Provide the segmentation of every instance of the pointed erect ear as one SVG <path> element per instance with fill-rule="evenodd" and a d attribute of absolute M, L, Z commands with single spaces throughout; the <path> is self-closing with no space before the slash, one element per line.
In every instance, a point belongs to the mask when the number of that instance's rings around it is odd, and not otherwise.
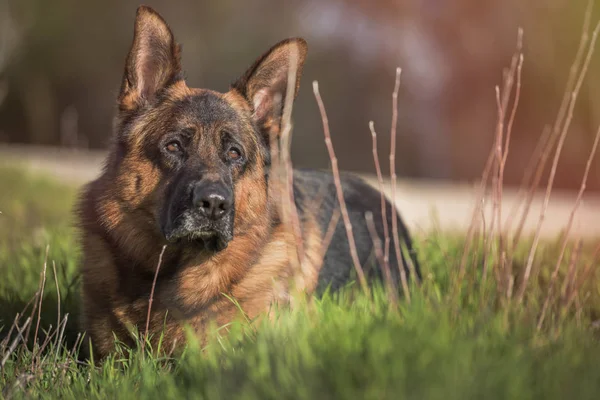
<path fill-rule="evenodd" d="M 145 102 L 152 101 L 158 92 L 162 89 L 181 79 L 180 48 L 175 42 L 172 32 L 161 16 L 148 6 L 140 6 L 137 11 L 134 32 L 134 39 L 126 63 L 125 71 L 119 97 L 120 109 L 129 110 L 135 109 Z"/>
<path fill-rule="evenodd" d="M 253 116 L 259 128 L 268 136 L 272 132 L 279 134 L 281 118 L 285 101 L 288 82 L 288 74 L 291 69 L 295 69 L 296 79 L 293 96 L 296 97 L 298 90 L 303 67 L 307 51 L 307 42 L 301 38 L 293 38 L 279 42 L 259 58 L 255 62 L 232 86 L 242 94 L 250 104 L 253 110 Z"/>

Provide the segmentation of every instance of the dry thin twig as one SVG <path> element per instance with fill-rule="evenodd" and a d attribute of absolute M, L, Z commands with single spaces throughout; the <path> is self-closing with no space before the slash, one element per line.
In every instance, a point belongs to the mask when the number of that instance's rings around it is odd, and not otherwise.
<path fill-rule="evenodd" d="M 42 302 L 43 302 L 44 293 L 46 278 L 47 265 L 47 261 L 49 250 L 49 245 L 47 245 L 46 249 L 44 265 L 43 264 L 42 280 L 39 298 L 38 313 L 35 331 L 34 334 L 34 338 L 33 349 L 35 350 L 36 346 L 39 327 L 41 319 Z M 35 356 L 32 359 L 32 370 L 35 362 Z"/>
<path fill-rule="evenodd" d="M 57 330 L 53 330 L 53 327 L 51 323 L 46 331 L 43 327 L 41 331 L 45 334 L 43 342 L 32 350 L 32 366 L 35 362 L 35 361 L 39 355 L 49 342 L 55 335 Z"/>
<path fill-rule="evenodd" d="M 537 189 L 550 154 L 559 135 L 561 126 L 565 117 L 568 107 L 572 98 L 573 88 L 576 83 L 579 69 L 585 53 L 584 51 L 589 38 L 589 31 L 591 24 L 592 11 L 594 0 L 589 0 L 585 11 L 582 32 L 575 57 L 571 66 L 562 100 L 548 140 L 539 160 L 533 180 L 530 186 L 523 211 L 513 239 L 513 248 L 519 242 L 533 199 L 535 192 Z M 544 132 L 541 137 L 545 137 Z"/>
<path fill-rule="evenodd" d="M 462 280 L 466 271 L 466 264 L 469 252 L 478 222 L 478 217 L 485 218 L 484 202 L 486 189 L 490 174 L 493 170 L 492 194 L 493 210 L 487 238 L 485 236 L 485 225 L 483 235 L 484 263 L 482 271 L 482 291 L 486 282 L 489 266 L 489 254 L 491 250 L 496 220 L 498 220 L 499 251 L 502 258 L 500 268 L 504 265 L 505 258 L 504 253 L 503 234 L 501 221 L 503 178 L 504 169 L 508 153 L 512 128 L 520 94 L 521 73 L 523 56 L 521 52 L 522 44 L 523 30 L 519 27 L 517 39 L 517 49 L 511 60 L 510 68 L 504 73 L 502 99 L 498 85 L 495 89 L 498 114 L 494 144 L 491 149 L 483 172 L 472 220 L 467 232 L 467 236 L 463 250 L 457 282 L 457 288 Z M 513 85 L 515 81 L 515 74 L 518 74 L 517 81 L 518 86 L 513 107 L 509 121 L 503 150 L 504 121 Z M 494 269 L 498 283 L 500 283 L 499 269 Z"/>
<path fill-rule="evenodd" d="M 324 130 L 325 140 L 332 166 L 332 170 L 339 203 L 349 243 L 350 251 L 354 266 L 358 276 L 361 285 L 364 290 L 368 291 L 366 279 L 359 259 L 351 223 L 345 201 L 338 166 L 338 162 L 331 139 L 326 111 L 319 91 L 318 82 L 313 80 L 313 91 L 318 104 L 322 120 Z"/>
<path fill-rule="evenodd" d="M 141 347 L 142 357 L 144 354 L 145 344 L 148 338 L 149 331 L 149 327 L 151 316 L 151 310 L 154 298 L 155 287 L 156 285 L 157 279 L 162 262 L 163 256 L 166 249 L 167 245 L 163 245 L 159 258 L 156 270 L 154 276 L 148 303 L 148 307 L 146 323 L 145 328 L 144 338 L 143 338 Z"/>
<path fill-rule="evenodd" d="M 485 206 L 485 199 L 483 196 L 480 201 L 481 205 L 479 206 L 481 222 L 481 234 L 478 236 L 475 249 L 486 248 L 487 239 L 486 236 L 486 229 Z M 474 269 L 478 268 L 477 260 L 477 256 L 474 256 Z M 484 285 L 481 285 L 480 288 L 483 293 Z M 485 269 L 482 272 L 484 277 L 486 273 L 487 273 Z"/>
<path fill-rule="evenodd" d="M 587 187 L 587 182 L 592 163 L 597 151 L 600 140 L 600 127 L 599 125 L 595 137 L 586 165 L 580 188 L 573 207 L 569 216 L 563 239 L 559 256 L 557 261 L 557 265 L 561 264 L 568 242 L 568 235 L 573 225 L 576 213 L 582 201 L 584 193 Z"/>
<path fill-rule="evenodd" d="M 478 217 L 480 214 L 484 217 L 485 192 L 489 178 L 495 155 L 495 149 L 492 147 L 487 159 L 477 193 L 476 201 L 476 205 L 473 211 L 470 224 L 466 234 L 465 242 L 459 266 L 459 270 L 456 281 L 456 287 L 459 287 L 466 271 L 466 265 L 476 228 L 478 224 Z M 485 236 L 485 228 L 483 233 Z"/>
<path fill-rule="evenodd" d="M 576 241 L 575 245 L 572 251 L 571 258 L 568 266 L 567 273 L 562 285 L 561 294 L 563 302 L 564 303 L 570 291 L 575 283 L 576 278 L 578 261 L 581 255 L 583 244 L 583 240 L 579 236 Z"/>
<path fill-rule="evenodd" d="M 522 74 L 522 70 L 524 59 L 522 52 L 519 56 L 519 60 L 517 68 L 517 83 L 515 91 L 515 97 L 511 113 L 507 127 L 506 131 L 506 135 L 504 147 L 504 154 L 502 160 L 502 167 L 506 164 L 507 159 L 509 150 L 513 124 L 519 104 L 521 87 Z M 520 37 L 522 37 L 522 29 L 521 31 Z"/>
<path fill-rule="evenodd" d="M 517 83 L 515 91 L 515 96 L 511 113 L 506 130 L 506 135 L 504 147 L 504 153 L 500 164 L 499 173 L 499 188 L 500 204 L 502 204 L 502 190 L 504 179 L 504 171 L 509 151 L 513 125 L 520 98 L 522 74 L 522 70 L 524 58 L 522 53 L 520 53 L 517 69 Z M 508 256 L 508 262 L 504 264 L 507 260 L 505 258 L 506 251 L 504 243 L 502 227 L 502 217 L 501 213 L 502 205 L 500 205 L 498 213 L 499 226 L 498 226 L 500 245 L 499 243 L 500 252 L 502 259 L 502 268 L 506 267 L 506 279 L 509 284 L 507 296 L 510 298 L 512 295 L 513 283 L 514 283 L 512 267 L 512 256 Z M 521 28 L 519 31 L 519 40 L 518 47 L 520 52 L 522 46 L 522 38 L 523 32 Z M 511 253 L 512 255 L 512 249 L 510 249 Z"/>
<path fill-rule="evenodd" d="M 596 153 L 598 145 L 600 141 L 600 125 L 595 135 L 595 139 L 587 161 L 585 170 L 577 197 L 574 205 L 571 211 L 564 235 L 559 256 L 554 269 L 547 295 L 542 308 L 542 312 L 538 324 L 538 330 L 540 329 L 544 319 L 546 311 L 548 307 L 554 283 L 558 274 L 566 249 L 568 243 L 569 233 L 572 227 L 575 215 L 581 203 L 586 187 L 588 177 L 592 162 Z"/>
<path fill-rule="evenodd" d="M 62 341 L 62 336 L 68 320 L 68 315 L 67 313 L 61 322 L 60 320 L 55 330 L 52 329 L 52 325 L 50 325 L 46 333 L 45 340 L 33 354 L 33 359 L 37 359 L 39 355 L 41 355 L 44 350 L 51 342 L 54 337 L 55 336 Z M 58 354 L 58 349 L 56 349 L 55 358 Z"/>
<path fill-rule="evenodd" d="M 67 323 L 69 315 L 70 314 L 66 313 L 63 319 L 62 328 L 58 327 L 56 328 L 60 328 L 60 333 L 58 334 L 55 346 L 55 362 L 58 358 L 59 354 L 64 338 L 64 332 L 67 325 Z"/>
<path fill-rule="evenodd" d="M 316 270 L 320 270 L 321 267 L 324 262 L 325 256 L 328 249 L 335 233 L 339 219 L 341 215 L 340 211 L 336 208 L 333 212 L 329 222 L 328 227 L 324 236 L 323 240 L 323 244 L 319 260 L 320 259 L 318 267 Z"/>
<path fill-rule="evenodd" d="M 483 277 L 485 281 L 489 267 L 489 263 L 490 259 L 489 255 L 493 244 L 493 238 L 496 221 L 498 220 L 498 225 L 501 226 L 499 218 L 501 218 L 501 195 L 502 188 L 499 182 L 500 168 L 502 156 L 502 137 L 504 128 L 504 112 L 502 103 L 500 99 L 500 89 L 496 85 L 495 90 L 498 113 L 498 121 L 496 129 L 496 135 L 494 145 L 494 170 L 492 186 L 493 196 L 492 195 L 493 206 L 493 210 L 487 239 L 485 241 L 487 245 L 484 249 L 484 256 Z M 494 269 L 498 284 L 501 284 L 499 275 L 500 269 Z M 507 78 L 506 83 L 511 79 Z M 501 234 L 501 227 L 499 231 Z"/>
<path fill-rule="evenodd" d="M 79 349 L 79 345 L 83 342 L 83 336 L 81 332 L 78 332 L 76 339 L 71 350 L 69 354 L 71 354 L 74 359 L 76 357 L 76 353 Z"/>
<path fill-rule="evenodd" d="M 17 313 L 15 316 L 14 320 L 8 332 L 4 338 L 0 343 L 0 349 L 4 349 L 5 347 L 8 343 L 11 337 L 13 331 L 18 324 L 20 319 L 21 313 Z"/>
<path fill-rule="evenodd" d="M 292 45 L 289 55 L 289 63 L 286 92 L 283 113 L 281 121 L 281 158 L 287 179 L 285 184 L 286 194 L 284 197 L 288 202 L 287 212 L 292 231 L 295 237 L 298 263 L 304 276 L 307 272 L 303 263 L 304 253 L 301 227 L 299 217 L 295 203 L 293 185 L 293 170 L 290 153 L 291 153 L 291 134 L 292 128 L 291 117 L 296 86 L 297 74 L 297 64 L 299 56 L 298 49 Z"/>
<path fill-rule="evenodd" d="M 600 21 L 593 32 L 592 37 L 584 63 L 581 70 L 576 84 L 571 96 L 571 101 L 568 108 L 568 113 L 562 131 L 561 131 L 548 181 L 545 198 L 543 203 L 534 238 L 533 244 L 530 250 L 519 295 L 519 300 L 522 300 L 523 296 L 531 271 L 540 236 L 541 231 L 553 186 L 555 176 L 563 145 L 567 135 L 573 115 L 573 110 L 575 106 L 578 94 L 585 78 L 592 55 L 594 51 L 595 45 L 600 27 Z M 587 174 L 585 178 L 587 181 Z"/>
<path fill-rule="evenodd" d="M 555 136 L 559 133 L 560 127 L 566 115 L 569 104 L 573 102 L 574 99 L 572 94 L 573 88 L 577 81 L 577 72 L 583 59 L 585 47 L 589 39 L 589 30 L 591 26 L 591 20 L 594 0 L 589 0 L 585 12 L 582 33 L 575 58 L 573 63 L 571 66 L 565 92 L 553 127 L 553 135 Z M 589 47 L 594 48 L 593 44 Z"/>
<path fill-rule="evenodd" d="M 21 317 L 23 316 L 29 307 L 33 304 L 33 309 L 30 315 L 30 318 L 33 319 L 38 302 L 37 301 L 39 295 L 40 289 L 38 285 L 38 289 L 26 304 L 23 308 L 21 312 L 17 314 L 14 325 L 17 326 Z M 25 338 L 29 338 L 29 331 L 32 325 L 29 325 L 26 330 L 25 334 Z M 25 346 L 27 346 L 27 342 L 28 341 L 24 340 Z M 40 284 L 41 282 L 41 276 L 40 278 Z"/>
<path fill-rule="evenodd" d="M 377 175 L 378 183 L 381 199 L 381 204 L 382 220 L 384 232 L 384 243 L 383 266 L 389 270 L 389 263 L 390 239 L 386 207 L 386 202 L 384 190 L 384 185 L 378 153 L 377 144 L 377 135 L 374 126 L 374 122 L 370 120 L 369 125 L 372 137 L 372 151 Z"/>
<path fill-rule="evenodd" d="M 28 308 L 30 304 L 33 304 L 32 310 L 30 316 L 33 321 L 34 317 L 39 305 L 41 304 L 41 301 L 38 301 L 39 296 L 43 296 L 43 290 L 42 285 L 45 280 L 45 276 L 44 276 L 47 263 L 48 254 L 49 250 L 49 245 L 47 245 L 45 254 L 44 263 L 44 268 L 43 272 L 40 272 L 40 283 L 36 292 L 33 297 L 25 306 L 23 312 Z M 29 325 L 26 330 L 25 335 L 25 347 L 27 342 L 29 338 L 31 327 L 34 325 Z M 35 346 L 35 340 L 34 342 L 34 348 Z"/>
<path fill-rule="evenodd" d="M 408 288 L 405 266 L 403 260 L 398 230 L 397 221 L 396 192 L 396 182 L 397 180 L 395 168 L 396 140 L 398 112 L 398 94 L 400 85 L 401 69 L 397 67 L 394 90 L 392 94 L 392 101 L 393 105 L 392 116 L 390 154 L 389 157 L 390 167 L 392 198 L 391 216 L 392 220 L 392 232 L 398 267 L 400 270 L 400 276 L 403 289 L 408 302 L 410 303 L 411 297 Z M 411 271 L 411 275 L 416 279 L 416 271 Z"/>
<path fill-rule="evenodd" d="M 8 360 L 10 356 L 15 350 L 19 342 L 20 341 L 25 342 L 25 339 L 23 335 L 23 331 L 30 325 L 32 319 L 29 316 L 20 330 L 16 325 L 17 335 L 13 341 L 4 357 L 0 363 L 0 367 L 3 371 L 5 365 Z"/>
<path fill-rule="evenodd" d="M 476 205 L 473 211 L 471 222 L 468 229 L 462 255 L 459 266 L 459 271 L 456 281 L 456 288 L 460 287 L 459 283 L 463 280 L 466 269 L 467 260 L 479 220 L 479 216 L 484 217 L 484 201 L 490 173 L 495 165 L 498 170 L 500 163 L 497 150 L 499 146 L 501 154 L 502 143 L 498 141 L 498 136 L 502 137 L 503 127 L 499 124 L 503 124 L 504 118 L 500 114 L 496 134 L 496 140 L 489 153 L 483 172 L 476 199 Z M 498 108 L 504 111 L 507 107 L 514 80 L 515 71 L 520 59 L 520 51 L 522 47 L 522 29 L 518 29 L 517 50 L 511 61 L 511 66 L 504 78 L 504 90 L 501 104 Z M 487 242 L 491 247 L 491 239 L 494 229 L 494 222 L 498 213 L 495 211 L 490 222 L 490 231 L 489 240 L 484 237 L 484 265 L 482 275 L 482 280 L 484 284 L 487 276 L 487 255 L 489 252 Z M 498 180 L 496 171 L 493 181 L 494 201 L 497 201 L 496 193 Z M 506 144 L 508 147 L 509 141 L 508 134 Z M 507 152 L 501 158 L 507 157 Z M 512 130 L 512 121 L 509 123 Z M 514 110 L 516 113 L 516 105 Z"/>
<path fill-rule="evenodd" d="M 520 98 L 521 76 L 523 61 L 522 47 L 523 41 L 523 28 L 518 28 L 516 51 L 512 58 L 510 68 L 506 74 L 503 89 L 502 101 L 500 101 L 500 90 L 498 86 L 496 88 L 496 95 L 498 118 L 496 141 L 496 165 L 497 169 L 496 184 L 496 192 L 495 207 L 497 210 L 499 249 L 500 254 L 504 252 L 502 222 L 502 203 L 504 174 L 505 166 L 509 151 L 513 125 Z M 517 85 L 511 113 L 505 132 L 504 132 L 506 113 L 515 80 L 515 72 Z M 502 139 L 505 134 L 504 148 L 502 144 Z"/>
<path fill-rule="evenodd" d="M 61 302 L 60 291 L 55 261 L 53 260 L 52 264 L 55 283 L 57 295 L 57 329 L 60 325 L 61 315 Z M 58 341 L 60 337 L 61 336 L 57 336 L 57 341 L 55 345 L 55 347 L 60 344 L 59 343 Z"/>
<path fill-rule="evenodd" d="M 500 289 L 506 284 L 506 293 L 509 298 L 512 292 L 512 275 L 511 268 L 506 268 L 506 252 L 502 219 L 504 172 L 506 161 L 508 156 L 512 127 L 518 106 L 519 99 L 523 56 L 522 52 L 523 30 L 519 28 L 517 36 L 516 50 L 511 60 L 510 68 L 504 75 L 501 100 L 499 86 L 495 87 L 498 118 L 495 145 L 495 155 L 493 183 L 493 211 L 488 242 L 489 247 L 485 249 L 484 260 L 484 280 L 487 272 L 488 255 L 491 249 L 494 232 L 494 225 L 497 223 L 498 253 L 501 262 L 495 266 L 494 272 Z M 515 97 L 506 132 L 505 125 L 506 113 L 515 81 L 515 74 L 518 87 L 515 93 Z M 505 280 L 502 280 L 504 269 L 506 269 Z M 505 134 L 504 145 L 503 149 L 503 138 Z"/>
<path fill-rule="evenodd" d="M 506 231 L 512 232 L 512 226 L 514 219 L 522 204 L 523 197 L 527 188 L 530 188 L 530 192 L 532 196 L 535 190 L 531 191 L 533 184 L 534 171 L 536 171 L 542 157 L 553 142 L 550 141 L 551 127 L 546 125 L 537 141 L 536 145 L 527 165 L 516 195 L 516 200 L 507 218 L 505 226 Z M 514 236 L 517 239 L 520 235 L 520 231 L 524 225 L 524 218 Z M 512 245 L 515 246 L 518 241 L 519 240 L 513 240 Z M 528 210 L 522 214 L 525 218 L 528 214 Z"/>
<path fill-rule="evenodd" d="M 592 257 L 590 261 L 586 266 L 583 271 L 581 275 L 573 285 L 570 291 L 567 296 L 566 301 L 565 310 L 570 309 L 576 297 L 584 283 L 587 281 L 594 269 L 600 257 L 600 244 L 599 242 L 595 249 Z"/>
<path fill-rule="evenodd" d="M 365 218 L 368 230 L 372 240 L 375 254 L 382 269 L 383 269 L 386 287 L 390 301 L 393 305 L 397 303 L 397 297 L 395 292 L 389 264 L 386 264 L 384 254 L 382 250 L 382 244 L 380 239 L 377 233 L 374 221 L 372 212 L 365 212 Z"/>
<path fill-rule="evenodd" d="M 550 283 L 546 297 L 543 305 L 541 314 L 538 321 L 537 328 L 538 332 L 541 328 L 548 308 L 553 295 L 554 290 L 554 286 L 558 276 L 559 269 L 555 269 L 551 277 Z M 575 270 L 575 267 L 578 261 L 581 252 L 580 252 L 582 243 L 580 237 L 575 244 L 571 256 L 569 263 L 568 270 L 568 274 Z M 564 283 L 568 283 L 568 275 L 567 277 Z"/>

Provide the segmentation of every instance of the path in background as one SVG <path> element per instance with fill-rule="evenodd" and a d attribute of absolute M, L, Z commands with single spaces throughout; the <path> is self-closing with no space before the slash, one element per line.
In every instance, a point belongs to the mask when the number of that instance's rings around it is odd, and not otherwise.
<path fill-rule="evenodd" d="M 476 184 L 459 184 L 433 181 L 398 179 L 396 203 L 407 224 L 416 234 L 438 229 L 442 231 L 465 231 L 470 224 L 476 198 Z M 101 170 L 106 153 L 102 151 L 75 150 L 55 148 L 7 145 L 0 145 L 0 165 L 22 165 L 32 170 L 46 173 L 66 183 L 80 185 L 95 178 Z M 564 229 L 574 205 L 577 192 L 554 191 L 548 206 L 541 234 L 547 238 L 554 238 Z M 600 237 L 600 195 L 585 195 L 576 216 L 571 233 L 585 237 Z M 525 232 L 531 233 L 535 232 L 544 198 L 544 192 L 537 193 L 525 226 Z M 508 216 L 516 200 L 517 189 L 505 187 L 504 192 L 502 214 L 504 219 Z M 362 175 L 368 182 L 377 187 L 377 179 L 371 175 Z M 391 199 L 391 186 L 386 179 L 384 191 Z M 491 204 L 489 204 L 486 220 L 491 221 Z M 487 197 L 486 202 L 491 203 L 491 199 Z"/>

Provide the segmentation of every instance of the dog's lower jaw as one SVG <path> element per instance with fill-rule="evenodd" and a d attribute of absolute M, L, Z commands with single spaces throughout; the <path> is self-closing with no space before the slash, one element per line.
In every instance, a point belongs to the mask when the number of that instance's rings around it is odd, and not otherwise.
<path fill-rule="evenodd" d="M 225 250 L 232 239 L 232 235 L 221 234 L 213 231 L 199 231 L 187 233 L 175 232 L 164 233 L 165 240 L 171 245 L 178 244 L 184 246 L 191 244 L 200 244 L 202 248 L 215 253 Z"/>

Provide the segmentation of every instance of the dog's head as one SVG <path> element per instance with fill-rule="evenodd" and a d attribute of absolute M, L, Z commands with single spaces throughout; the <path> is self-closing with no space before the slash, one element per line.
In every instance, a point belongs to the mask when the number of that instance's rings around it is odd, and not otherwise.
<path fill-rule="evenodd" d="M 270 162 L 270 139 L 279 132 L 290 69 L 296 69 L 296 80 L 292 85 L 296 97 L 307 47 L 303 38 L 288 39 L 277 44 L 263 55 L 224 93 L 188 87 L 183 78 L 180 59 L 180 48 L 166 22 L 153 9 L 143 6 L 137 10 L 133 43 L 128 56 L 118 102 L 119 108 L 116 120 L 115 153 L 118 167 L 114 184 L 123 208 L 141 213 L 168 242 L 194 242 L 215 250 L 223 249 L 233 239 L 234 227 L 242 227 L 254 218 L 263 218 L 267 200 L 265 176 Z"/>

